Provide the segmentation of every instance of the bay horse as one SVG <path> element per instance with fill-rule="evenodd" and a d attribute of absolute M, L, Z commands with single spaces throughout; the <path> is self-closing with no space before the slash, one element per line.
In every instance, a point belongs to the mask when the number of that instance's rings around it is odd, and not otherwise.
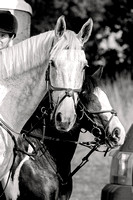
<path fill-rule="evenodd" d="M 2 63 L 0 75 L 1 75 L 1 119 L 1 152 L 0 177 L 3 187 L 8 183 L 5 189 L 6 199 L 21 199 L 25 198 L 40 199 L 69 199 L 72 189 L 72 178 L 68 179 L 71 169 L 70 163 L 76 148 L 76 145 L 82 125 L 86 127 L 85 121 L 78 122 L 77 117 L 77 110 L 79 97 L 85 101 L 84 95 L 78 95 L 82 91 L 85 73 L 84 70 L 88 65 L 83 48 L 84 43 L 88 41 L 92 28 L 92 20 L 90 19 L 84 24 L 78 35 L 71 31 L 66 31 L 66 26 L 64 17 L 59 17 L 54 31 L 50 31 L 31 38 L 1 52 L 1 63 Z M 19 134 L 23 126 L 33 113 L 44 96 L 48 92 L 50 107 L 50 117 L 46 118 L 46 124 L 45 137 L 57 138 L 67 141 L 73 141 L 76 143 L 57 143 L 54 141 L 46 141 L 42 140 L 43 134 L 41 128 L 35 129 L 36 134 L 29 135 L 28 139 Z M 118 139 L 117 144 L 123 144 L 125 136 L 124 130 L 117 116 L 110 119 L 111 113 L 103 113 L 104 107 L 111 108 L 110 104 L 105 105 L 106 96 L 99 88 L 93 93 L 88 92 L 95 98 L 86 103 L 89 110 L 96 100 L 97 104 L 92 109 L 98 108 L 101 112 L 98 118 L 103 127 L 109 121 L 107 125 L 108 132 L 115 132 L 113 139 Z M 18 153 L 13 160 L 14 151 Z M 104 97 L 104 103 L 100 100 Z M 92 114 L 95 119 L 96 113 Z M 38 153 L 34 154 L 37 148 Z M 7 57 L 10 57 L 10 63 Z M 70 151 L 67 150 L 69 145 Z M 38 138 L 36 140 L 33 135 Z"/>

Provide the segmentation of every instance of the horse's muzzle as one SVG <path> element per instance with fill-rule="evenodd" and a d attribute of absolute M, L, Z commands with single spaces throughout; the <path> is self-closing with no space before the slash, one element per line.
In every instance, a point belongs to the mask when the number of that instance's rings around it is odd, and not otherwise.
<path fill-rule="evenodd" d="M 73 120 L 70 118 L 65 119 L 61 113 L 59 113 L 61 112 L 57 113 L 55 120 L 55 126 L 57 130 L 61 131 L 66 132 L 70 131 L 75 123 L 76 119 L 76 115 L 75 114 Z"/>

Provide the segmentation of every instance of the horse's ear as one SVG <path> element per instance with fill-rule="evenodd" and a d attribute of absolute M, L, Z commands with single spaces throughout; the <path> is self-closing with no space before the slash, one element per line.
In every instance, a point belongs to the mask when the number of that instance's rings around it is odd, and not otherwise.
<path fill-rule="evenodd" d="M 93 22 L 91 18 L 82 26 L 82 27 L 77 36 L 78 36 L 78 38 L 83 44 L 87 42 L 91 34 L 93 26 Z"/>
<path fill-rule="evenodd" d="M 58 18 L 55 28 L 55 34 L 58 39 L 63 36 L 63 35 L 66 30 L 66 24 L 64 16 L 62 16 Z"/>
<path fill-rule="evenodd" d="M 91 67 L 88 67 L 86 73 L 94 78 L 94 79 L 99 80 L 101 79 L 102 74 L 103 70 L 103 66 L 95 66 Z"/>
<path fill-rule="evenodd" d="M 93 73 L 92 77 L 93 77 L 98 80 L 100 80 L 102 76 L 103 70 L 103 66 L 99 66 L 97 70 Z"/>

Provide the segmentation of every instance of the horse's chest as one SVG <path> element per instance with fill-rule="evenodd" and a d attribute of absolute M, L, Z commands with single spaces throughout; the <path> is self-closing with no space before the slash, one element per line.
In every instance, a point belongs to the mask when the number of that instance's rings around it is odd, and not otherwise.
<path fill-rule="evenodd" d="M 9 173 L 3 178 L 2 183 L 3 188 L 4 188 L 6 184 L 7 184 L 5 192 L 6 199 L 9 200 L 17 200 L 20 194 L 19 182 L 20 174 L 22 167 L 24 164 L 29 158 L 28 156 L 25 156 L 24 159 L 22 159 L 20 163 L 16 166 L 13 172 L 14 172 L 14 173 L 10 175 L 10 179 L 9 177 Z M 9 180 L 7 179 L 9 178 Z M 8 181 L 8 185 L 7 183 Z"/>
<path fill-rule="evenodd" d="M 44 167 L 44 163 L 41 167 L 41 164 L 36 161 L 31 159 L 27 159 L 28 156 L 26 156 L 19 164 L 14 170 L 13 177 L 10 178 L 7 189 L 6 190 L 6 198 L 9 200 L 17 200 L 30 199 L 43 200 L 47 199 L 48 200 L 52 199 L 51 196 L 56 196 L 57 196 L 58 192 L 58 180 L 54 172 L 53 172 L 47 168 L 47 165 L 45 169 Z M 53 198 L 56 199 L 55 197 Z"/>
<path fill-rule="evenodd" d="M 55 195 L 58 191 L 58 180 L 56 174 L 46 165 L 45 167 L 39 163 L 30 162 L 28 163 L 27 161 L 23 167 L 20 174 L 19 182 L 21 195 L 25 198 L 26 197 L 35 198 L 36 196 L 36 200 L 38 199 L 42 200 L 47 199 L 49 200 L 51 195 Z"/>

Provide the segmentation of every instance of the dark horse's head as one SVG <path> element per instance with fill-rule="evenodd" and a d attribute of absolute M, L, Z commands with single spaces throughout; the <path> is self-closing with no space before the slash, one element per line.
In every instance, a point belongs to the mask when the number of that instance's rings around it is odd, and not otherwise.
<path fill-rule="evenodd" d="M 88 115 L 91 120 L 88 120 L 87 127 L 88 131 L 92 132 L 92 133 L 97 135 L 97 130 L 101 131 L 100 135 L 101 134 L 103 134 L 104 138 L 105 138 L 109 141 L 111 146 L 123 145 L 125 138 L 125 130 L 118 117 L 116 112 L 112 107 L 107 96 L 103 90 L 99 87 L 98 86 L 98 81 L 100 80 L 103 68 L 101 67 L 91 67 L 86 69 L 85 78 L 82 89 L 82 91 L 80 94 L 80 100 L 84 106 L 86 110 Z"/>

